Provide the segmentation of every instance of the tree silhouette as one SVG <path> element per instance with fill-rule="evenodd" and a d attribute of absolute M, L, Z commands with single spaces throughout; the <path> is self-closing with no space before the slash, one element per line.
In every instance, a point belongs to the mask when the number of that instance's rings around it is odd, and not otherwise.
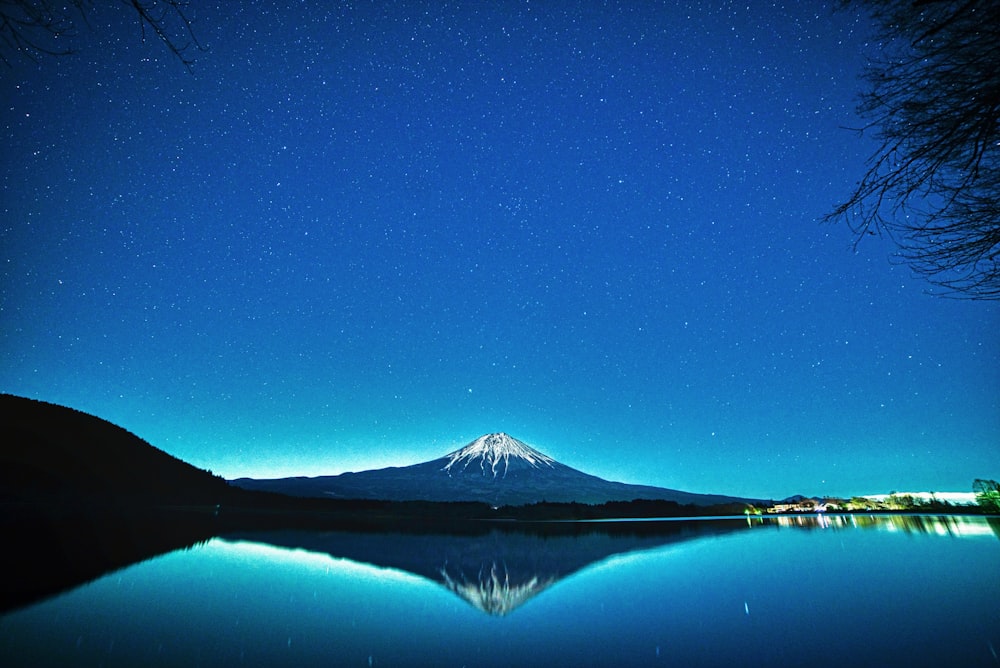
<path fill-rule="evenodd" d="M 76 34 L 78 21 L 87 24 L 87 16 L 95 9 L 92 0 L 0 0 L 0 59 L 9 66 L 11 53 L 24 55 L 33 59 L 39 54 L 58 55 L 70 54 L 74 50 L 66 43 Z M 147 31 L 151 31 L 190 72 L 193 62 L 190 49 L 203 50 L 195 36 L 186 12 L 187 0 L 119 0 L 119 4 L 134 14 L 138 21 L 141 40 L 145 42 Z"/>
<path fill-rule="evenodd" d="M 868 124 L 858 132 L 874 131 L 881 145 L 868 160 L 868 170 L 849 198 L 826 216 L 826 220 L 846 220 L 857 235 L 856 245 L 867 234 L 887 234 L 900 246 L 900 256 L 918 272 L 953 296 L 983 299 L 1000 299 L 1000 60 L 1000 4 L 994 0 L 843 0 L 842 5 L 867 9 L 876 23 L 881 56 L 869 65 L 864 77 L 867 87 L 860 97 L 859 112 Z"/>

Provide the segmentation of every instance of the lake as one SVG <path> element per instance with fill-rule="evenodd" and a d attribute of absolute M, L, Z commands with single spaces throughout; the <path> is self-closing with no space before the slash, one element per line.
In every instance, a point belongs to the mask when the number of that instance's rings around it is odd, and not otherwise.
<path fill-rule="evenodd" d="M 0 664 L 7 666 L 413 666 L 1000 666 L 1000 519 L 968 516 L 810 516 L 509 525 L 487 524 L 433 533 L 290 530 L 227 532 L 132 564 L 46 598 L 15 606 L 0 617 Z"/>

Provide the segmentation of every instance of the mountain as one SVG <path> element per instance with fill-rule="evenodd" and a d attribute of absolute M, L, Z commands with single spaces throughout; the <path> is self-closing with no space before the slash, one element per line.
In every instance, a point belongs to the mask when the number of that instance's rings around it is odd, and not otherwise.
<path fill-rule="evenodd" d="M 395 467 L 329 476 L 270 479 L 241 478 L 230 482 L 243 489 L 276 492 L 294 496 L 351 499 L 377 499 L 391 501 L 472 501 L 488 503 L 495 506 L 532 504 L 543 501 L 597 504 L 638 499 L 667 500 L 683 504 L 708 505 L 744 502 L 748 500 L 719 495 L 699 494 L 663 488 L 608 481 L 564 465 L 524 443 L 504 433 L 483 435 L 462 448 L 437 459 L 406 467 Z"/>
<path fill-rule="evenodd" d="M 0 420 L 4 428 L 4 445 L 0 450 L 0 500 L 61 502 L 126 500 L 144 503 L 216 503 L 235 492 L 222 478 L 195 467 L 156 448 L 132 433 L 100 418 L 70 408 L 7 394 L 0 394 Z"/>

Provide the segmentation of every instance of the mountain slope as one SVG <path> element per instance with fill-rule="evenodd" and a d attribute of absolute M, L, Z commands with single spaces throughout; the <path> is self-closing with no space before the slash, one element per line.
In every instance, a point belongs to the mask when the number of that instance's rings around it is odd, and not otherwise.
<path fill-rule="evenodd" d="M 277 492 L 295 496 L 358 499 L 441 501 L 477 501 L 496 505 L 524 505 L 543 501 L 597 504 L 613 501 L 629 501 L 637 499 L 669 500 L 684 504 L 709 505 L 745 501 L 734 497 L 691 493 L 669 489 L 608 481 L 564 465 L 520 441 L 502 433 L 484 435 L 464 447 L 438 459 L 406 467 L 396 467 L 330 476 L 271 479 L 242 478 L 230 482 L 243 489 Z"/>
<path fill-rule="evenodd" d="M 160 450 L 126 430 L 102 419 L 73 409 L 7 394 L 0 394 L 0 422 L 3 426 L 4 445 L 0 450 L 0 499 L 58 501 L 127 499 L 155 503 L 216 503 L 234 491 L 222 478 L 195 467 Z"/>

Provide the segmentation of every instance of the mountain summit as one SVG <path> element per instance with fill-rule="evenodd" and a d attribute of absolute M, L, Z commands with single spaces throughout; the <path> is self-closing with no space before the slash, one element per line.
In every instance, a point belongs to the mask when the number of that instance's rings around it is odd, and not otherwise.
<path fill-rule="evenodd" d="M 719 495 L 699 494 L 664 488 L 608 481 L 567 466 L 505 433 L 492 433 L 481 436 L 463 447 L 437 459 L 405 467 L 395 467 L 329 476 L 270 479 L 239 478 L 231 483 L 241 488 L 281 493 L 294 496 L 395 501 L 482 502 L 496 506 L 532 504 L 545 501 L 602 504 L 610 501 L 665 500 L 682 504 L 711 505 L 747 501 L 743 499 Z"/>
<path fill-rule="evenodd" d="M 526 464 L 535 469 L 545 466 L 552 468 L 556 461 L 526 444 L 501 432 L 482 436 L 462 448 L 447 455 L 448 462 L 443 469 L 451 474 L 452 469 L 465 471 L 470 465 L 474 467 L 478 465 L 483 475 L 491 474 L 493 478 L 505 477 L 512 464 L 517 468 Z"/>

